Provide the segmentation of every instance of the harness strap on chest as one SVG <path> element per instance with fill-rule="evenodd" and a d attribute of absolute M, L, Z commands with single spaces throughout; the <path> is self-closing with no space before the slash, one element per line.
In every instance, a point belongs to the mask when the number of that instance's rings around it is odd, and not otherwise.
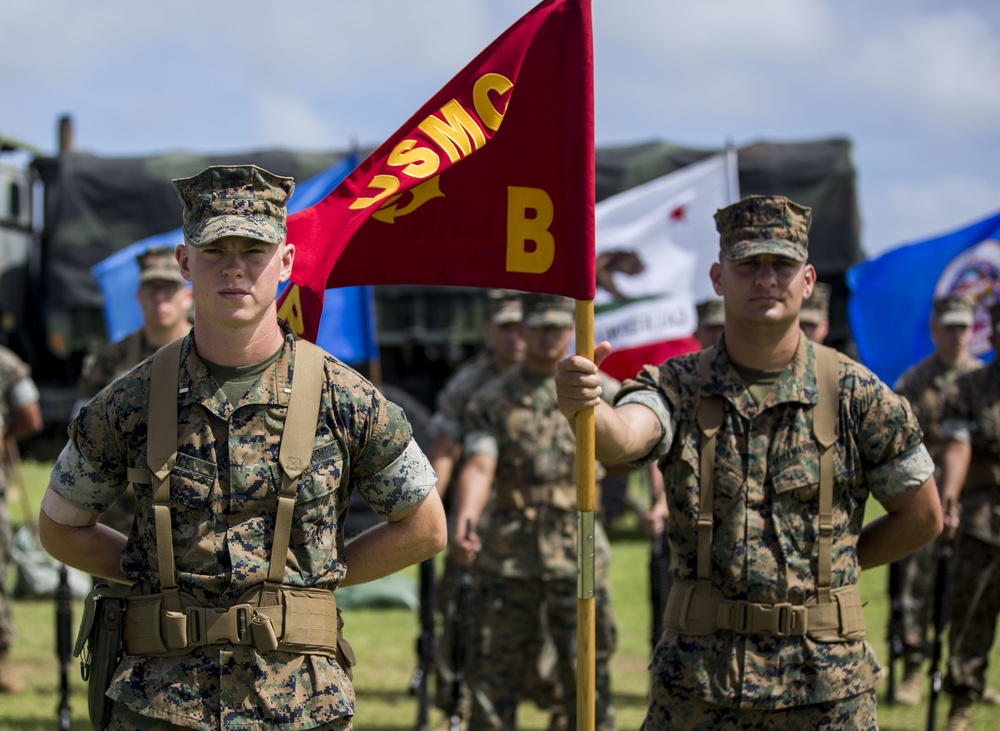
<path fill-rule="evenodd" d="M 813 434 L 818 446 L 820 468 L 818 530 L 818 561 L 817 592 L 820 602 L 829 602 L 832 574 L 833 499 L 834 486 L 833 471 L 834 452 L 833 447 L 837 439 L 839 415 L 839 362 L 837 352 L 829 347 L 813 344 L 818 394 L 818 400 L 813 409 Z M 717 437 L 722 424 L 725 403 L 722 397 L 699 394 L 698 423 L 702 436 L 700 459 L 700 477 L 698 531 L 697 576 L 699 581 L 710 583 L 714 512 L 714 487 L 713 483 Z M 703 385 L 711 379 L 711 364 L 716 354 L 716 345 L 701 352 L 698 363 L 699 380 Z"/>
<path fill-rule="evenodd" d="M 832 578 L 833 496 L 834 488 L 833 479 L 834 445 L 837 440 L 839 409 L 839 360 L 835 350 L 821 345 L 814 344 L 816 378 L 817 382 L 818 400 L 813 412 L 813 434 L 818 446 L 820 458 L 819 505 L 818 526 L 818 563 L 817 592 L 821 603 L 829 601 Z"/>
<path fill-rule="evenodd" d="M 282 468 L 282 481 L 265 591 L 261 601 L 262 606 L 278 604 L 277 593 L 283 578 L 297 489 L 297 480 L 310 463 L 322 390 L 324 353 L 309 341 L 296 341 L 295 365 L 288 407 L 279 450 L 279 462 Z M 151 374 L 148 425 L 147 458 L 152 486 L 159 577 L 165 610 L 173 612 L 182 612 L 176 581 L 170 511 L 170 475 L 176 463 L 178 434 L 177 403 L 182 339 L 160 349 L 153 358 Z"/>
<path fill-rule="evenodd" d="M 698 412 L 698 422 L 703 438 L 700 460 L 700 480 L 698 530 L 697 575 L 699 580 L 710 582 L 714 515 L 714 491 L 713 476 L 718 432 L 722 424 L 724 408 L 724 399 L 719 396 L 706 396 L 701 394 Z M 699 373 L 701 384 L 707 383 L 710 378 L 710 366 L 716 352 L 716 345 L 702 351 L 699 357 Z"/>
<path fill-rule="evenodd" d="M 183 339 L 179 339 L 163 347 L 155 354 L 151 367 L 149 410 L 147 417 L 147 462 L 151 476 L 159 578 L 165 604 L 170 611 L 180 611 L 181 607 L 176 585 L 170 511 L 170 475 L 176 463 L 177 451 L 177 407 L 180 355 Z"/>

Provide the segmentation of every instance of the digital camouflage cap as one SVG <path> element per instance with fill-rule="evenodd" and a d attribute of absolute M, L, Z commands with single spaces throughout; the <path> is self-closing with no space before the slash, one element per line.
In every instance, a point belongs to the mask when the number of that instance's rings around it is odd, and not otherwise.
<path fill-rule="evenodd" d="M 181 284 L 185 282 L 176 259 L 174 247 L 153 247 L 135 257 L 140 269 L 140 284 L 156 281 L 163 281 Z"/>
<path fill-rule="evenodd" d="M 809 298 L 804 300 L 800 312 L 800 323 L 807 325 L 818 325 L 829 317 L 829 307 L 832 290 L 830 285 L 817 281 Z"/>
<path fill-rule="evenodd" d="M 487 294 L 489 305 L 489 316 L 492 323 L 500 325 L 522 321 L 522 293 L 516 290 L 500 289 L 490 289 Z"/>
<path fill-rule="evenodd" d="M 192 177 L 173 180 L 173 184 L 184 208 L 183 229 L 186 242 L 194 247 L 201 247 L 225 236 L 240 236 L 269 243 L 282 244 L 287 236 L 286 219 L 286 203 L 294 188 L 294 180 L 289 177 L 278 176 L 254 165 L 234 166 L 213 166 Z"/>
<path fill-rule="evenodd" d="M 720 235 L 720 247 L 722 255 L 729 261 L 736 261 L 763 254 L 772 254 L 803 262 L 808 258 L 808 233 L 811 223 L 811 209 L 800 205 L 782 196 L 752 195 L 719 210 L 715 214 L 716 227 Z"/>
<path fill-rule="evenodd" d="M 963 326 L 968 327 L 973 324 L 975 312 L 975 303 L 967 297 L 956 295 L 947 295 L 935 299 L 932 304 L 932 312 L 934 320 L 940 326 Z"/>
<path fill-rule="evenodd" d="M 526 293 L 522 300 L 524 326 L 532 328 L 551 327 L 566 327 L 573 324 L 575 319 L 575 303 L 573 299 L 556 295 L 535 293 Z"/>

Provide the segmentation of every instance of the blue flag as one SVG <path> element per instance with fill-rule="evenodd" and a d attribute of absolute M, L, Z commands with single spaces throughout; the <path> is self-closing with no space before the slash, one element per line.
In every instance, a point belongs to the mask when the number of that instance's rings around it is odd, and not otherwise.
<path fill-rule="evenodd" d="M 932 302 L 935 297 L 951 294 L 966 295 L 976 302 L 976 312 L 970 353 L 986 360 L 991 359 L 989 306 L 1000 299 L 1000 212 L 965 228 L 934 238 L 897 247 L 877 258 L 859 264 L 847 271 L 846 280 L 851 293 L 848 305 L 848 318 L 861 361 L 891 386 L 906 368 L 930 354 L 934 349 L 929 330 Z"/>
<path fill-rule="evenodd" d="M 118 251 L 91 268 L 103 294 L 105 323 L 108 339 L 114 343 L 142 326 L 142 315 L 134 297 L 139 285 L 139 267 L 135 257 L 153 247 L 174 247 L 183 242 L 183 231 L 179 228 L 140 240 Z M 354 363 L 378 359 L 373 292 L 372 287 L 345 287 L 327 291 L 316 344 L 345 362 Z M 324 198 L 357 166 L 359 159 L 357 152 L 353 152 L 327 169 L 297 185 L 287 205 L 289 214 L 308 208 Z"/>

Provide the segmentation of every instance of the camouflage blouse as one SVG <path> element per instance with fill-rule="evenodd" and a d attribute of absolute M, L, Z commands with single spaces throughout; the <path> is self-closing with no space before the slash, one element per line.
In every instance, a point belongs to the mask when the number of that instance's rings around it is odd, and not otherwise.
<path fill-rule="evenodd" d="M 78 397 L 85 403 L 116 378 L 155 353 L 159 348 L 149 345 L 141 329 L 130 334 L 121 340 L 106 345 L 96 352 L 88 355 L 84 361 L 78 385 Z"/>
<path fill-rule="evenodd" d="M 490 381 L 474 394 L 466 411 L 466 436 L 464 448 L 466 454 L 486 454 L 498 458 L 493 488 L 494 496 L 505 489 L 550 486 L 575 486 L 575 437 L 566 418 L 560 412 L 556 400 L 554 376 L 537 376 L 528 373 L 518 364 Z M 483 549 L 477 560 L 477 568 L 510 578 L 535 579 L 577 579 L 576 513 L 575 502 L 569 507 L 537 506 L 525 510 L 493 508 L 482 539 Z M 611 553 L 603 528 L 597 524 L 597 572 L 603 577 Z M 609 400 L 620 384 L 605 376 L 605 393 Z M 598 464 L 598 480 L 602 469 Z"/>
<path fill-rule="evenodd" d="M 171 478 L 172 520 L 177 586 L 206 607 L 229 607 L 251 587 L 266 579 L 281 477 L 278 455 L 296 348 L 294 337 L 287 331 L 283 353 L 241 400 L 231 404 L 195 353 L 191 334 L 182 345 L 178 405 L 179 439 L 177 462 Z M 328 356 L 311 466 L 300 478 L 283 582 L 288 585 L 334 589 L 345 577 L 343 521 L 354 489 L 381 516 L 394 516 L 420 501 L 434 486 L 434 473 L 414 442 L 405 415 L 363 378 L 332 356 Z M 353 714 L 354 694 L 346 675 L 331 657 L 255 651 L 254 647 L 224 644 L 199 647 L 180 657 L 125 656 L 109 693 L 115 700 L 145 715 L 193 728 L 306 729 Z M 125 488 L 128 467 L 146 468 L 147 404 L 151 360 L 128 372 L 84 407 L 70 428 L 70 441 L 53 468 L 52 483 L 64 497 L 81 508 L 99 513 L 111 506 Z M 136 486 L 137 515 L 121 560 L 124 574 L 136 581 L 133 594 L 151 594 L 159 591 L 150 485 Z"/>
<path fill-rule="evenodd" d="M 946 397 L 942 429 L 943 438 L 968 442 L 971 447 L 971 460 L 960 500 L 962 509 L 960 530 L 990 545 L 1000 546 L 1000 366 L 996 362 L 966 374 L 956 380 Z"/>
<path fill-rule="evenodd" d="M 28 365 L 12 351 L 0 345 L 0 441 L 1 443 L 17 411 L 36 402 L 40 399 L 37 387 L 30 376 L 31 371 Z M 0 443 L 0 499 L 2 499 L 7 483 L 7 460 L 4 445 Z"/>
<path fill-rule="evenodd" d="M 474 393 L 489 380 L 500 373 L 495 356 L 490 351 L 482 351 L 469 362 L 461 367 L 450 377 L 436 397 L 436 409 L 432 419 L 432 425 L 436 433 L 440 433 L 461 444 L 464 431 L 463 419 L 466 406 Z"/>
<path fill-rule="evenodd" d="M 712 584 L 725 598 L 765 603 L 789 602 L 801 604 L 815 591 L 817 571 L 819 453 L 812 434 L 812 407 L 818 399 L 813 345 L 802 337 L 794 358 L 764 402 L 756 405 L 720 344 L 711 365 L 712 379 L 703 385 L 698 373 L 699 354 L 684 355 L 642 370 L 637 381 L 626 381 L 615 403 L 641 402 L 658 413 L 666 434 L 646 461 L 659 458 L 668 498 L 671 572 L 675 580 L 697 580 L 700 431 L 697 416 L 699 391 L 725 399 L 714 473 L 714 535 L 711 565 Z M 824 702 L 852 696 L 876 686 L 880 665 L 866 641 L 823 644 L 806 637 L 743 636 L 721 629 L 711 636 L 697 637 L 666 633 L 657 647 L 651 668 L 674 691 L 724 706 L 767 710 Z M 907 404 L 867 369 L 839 354 L 839 438 L 835 448 L 832 587 L 858 583 L 860 569 L 856 549 L 869 493 L 882 500 L 890 499 L 924 484 L 934 467 L 921 441 L 921 430 Z"/>
<path fill-rule="evenodd" d="M 899 378 L 894 386 L 894 390 L 907 399 L 924 433 L 924 442 L 936 464 L 939 462 L 944 441 L 941 432 L 941 426 L 947 392 L 951 385 L 961 376 L 982 367 L 983 361 L 968 355 L 953 367 L 946 366 L 932 353 L 906 370 Z"/>

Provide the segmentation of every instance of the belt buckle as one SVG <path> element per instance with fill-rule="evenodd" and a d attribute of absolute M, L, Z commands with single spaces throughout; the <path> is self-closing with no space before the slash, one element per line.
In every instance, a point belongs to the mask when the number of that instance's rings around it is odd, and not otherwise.
<path fill-rule="evenodd" d="M 240 604 L 227 609 L 194 607 L 187 608 L 188 641 L 190 646 L 197 646 L 226 643 L 237 644 L 249 644 L 249 625 L 252 608 L 247 604 Z"/>
<path fill-rule="evenodd" d="M 774 631 L 771 633 L 778 637 L 788 637 L 791 633 L 794 617 L 793 606 L 789 603 L 780 603 L 773 605 L 772 609 L 773 615 L 776 619 L 773 624 Z"/>

